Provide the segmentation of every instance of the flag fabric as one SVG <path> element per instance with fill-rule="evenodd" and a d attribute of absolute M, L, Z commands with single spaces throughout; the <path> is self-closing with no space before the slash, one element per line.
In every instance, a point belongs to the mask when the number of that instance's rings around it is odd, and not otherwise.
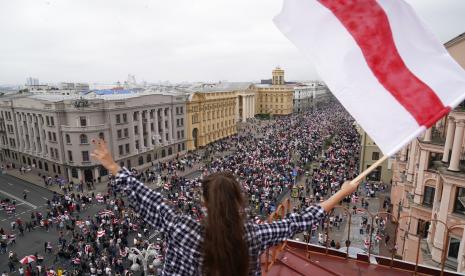
<path fill-rule="evenodd" d="M 97 231 L 97 237 L 99 238 L 104 236 L 105 234 L 105 230 L 100 230 L 102 231 Z"/>
<path fill-rule="evenodd" d="M 450 56 L 444 47 L 425 26 L 407 3 L 401 0 L 312 0 L 308 1 L 296 0 L 285 0 L 281 13 L 274 18 L 274 22 L 284 35 L 290 40 L 308 57 L 313 61 L 319 74 L 332 92 L 353 117 L 376 143 L 385 155 L 392 155 L 459 104 L 465 97 L 465 72 Z"/>

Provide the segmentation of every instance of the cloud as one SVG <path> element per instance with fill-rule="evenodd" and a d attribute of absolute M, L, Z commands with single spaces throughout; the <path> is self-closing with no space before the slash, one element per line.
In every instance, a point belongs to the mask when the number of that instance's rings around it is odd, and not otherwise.
<path fill-rule="evenodd" d="M 225 80 L 236 81 L 251 81 L 270 77 L 272 68 L 279 64 L 286 69 L 286 78 L 304 80 L 318 78 L 312 66 L 276 28 L 271 21 L 281 8 L 281 0 L 173 0 L 169 1 L 153 0 L 17 0 L 3 1 L 0 13 L 0 84 L 11 83 L 24 83 L 26 76 L 38 77 L 43 82 L 76 81 L 99 82 L 112 82 L 125 79 L 128 73 L 135 74 L 138 80 L 205 81 Z M 433 0 L 408 0 L 441 40 L 445 41 L 462 32 L 461 27 L 465 25 L 465 19 L 461 15 L 465 10 L 465 1 L 451 0 L 438 2 Z"/>

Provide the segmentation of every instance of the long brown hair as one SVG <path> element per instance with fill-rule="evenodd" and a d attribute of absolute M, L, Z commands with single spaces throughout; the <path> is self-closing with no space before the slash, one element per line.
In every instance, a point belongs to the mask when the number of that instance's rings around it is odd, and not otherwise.
<path fill-rule="evenodd" d="M 244 218 L 241 210 L 244 206 L 244 201 L 239 184 L 231 173 L 224 172 L 215 173 L 205 178 L 202 182 L 203 195 L 207 209 L 207 215 L 205 223 L 205 237 L 203 245 L 204 257 L 203 267 L 206 276 L 243 276 L 248 274 L 249 266 L 249 257 L 247 244 L 244 238 Z"/>

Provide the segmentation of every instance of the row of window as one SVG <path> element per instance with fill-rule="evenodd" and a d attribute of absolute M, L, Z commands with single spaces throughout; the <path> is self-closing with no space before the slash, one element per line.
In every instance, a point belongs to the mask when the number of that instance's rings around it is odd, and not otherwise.
<path fill-rule="evenodd" d="M 59 159 L 59 155 L 58 150 L 59 149 L 51 147 L 49 148 L 50 152 L 50 157 L 53 159 L 57 160 Z"/>
<path fill-rule="evenodd" d="M 115 120 L 117 124 L 128 123 L 128 118 L 127 113 L 124 113 L 120 114 L 116 114 L 115 116 Z M 138 119 L 141 113 L 141 111 L 135 111 L 137 112 L 133 112 L 133 121 L 137 121 L 140 119 Z M 179 115 L 183 114 L 184 110 L 183 107 L 176 107 L 176 114 Z M 151 112 L 147 113 L 142 113 L 143 118 L 146 119 L 147 119 L 147 115 L 145 114 L 150 114 L 150 119 L 153 119 L 154 117 L 154 112 Z M 168 116 L 168 110 L 170 109 L 165 108 L 164 111 L 163 110 L 165 116 Z M 159 116 L 162 114 L 158 114 Z"/>
<path fill-rule="evenodd" d="M 465 215 L 465 188 L 463 187 L 457 187 L 455 196 L 454 201 L 453 212 Z M 427 186 L 426 185 L 424 189 L 423 200 L 423 205 L 427 206 L 432 207 L 434 203 L 435 191 L 435 187 Z"/>
<path fill-rule="evenodd" d="M 152 162 L 150 161 L 155 160 L 159 157 L 157 153 L 153 154 L 153 160 L 152 157 L 152 153 L 151 155 L 150 153 L 145 156 L 145 160 L 143 156 L 139 156 L 138 161 L 138 165 L 143 165 L 144 161 L 147 163 Z M 170 147 L 167 149 L 162 149 L 160 158 L 165 158 L 163 157 L 169 156 L 173 154 L 173 149 L 174 148 Z M 132 165 L 131 160 L 127 159 L 129 160 L 124 161 L 120 161 L 120 163 L 119 163 L 121 167 L 132 168 Z M 185 150 L 185 143 L 179 143 L 181 144 L 177 144 L 177 151 L 180 152 Z"/>
<path fill-rule="evenodd" d="M 90 162 L 90 158 L 89 151 L 81 151 L 82 162 Z M 68 160 L 71 164 L 72 163 L 74 162 L 73 157 L 73 152 L 70 150 L 67 151 L 68 156 Z"/>
<path fill-rule="evenodd" d="M 81 134 L 79 137 L 79 142 L 84 145 L 89 144 L 89 140 L 87 135 L 85 134 Z M 70 145 L 71 143 L 71 138 L 69 134 L 65 134 L 65 140 L 66 144 Z M 102 132 L 100 132 L 98 136 L 99 136 L 100 139 L 104 139 L 104 133 Z"/>
<path fill-rule="evenodd" d="M 119 155 L 121 156 L 127 154 L 131 153 L 130 152 L 130 144 L 127 144 L 123 145 L 119 145 Z"/>
<path fill-rule="evenodd" d="M 6 118 L 6 120 L 12 120 L 11 112 L 7 111 L 3 112 L 5 111 L 1 111 L 1 118 Z"/>

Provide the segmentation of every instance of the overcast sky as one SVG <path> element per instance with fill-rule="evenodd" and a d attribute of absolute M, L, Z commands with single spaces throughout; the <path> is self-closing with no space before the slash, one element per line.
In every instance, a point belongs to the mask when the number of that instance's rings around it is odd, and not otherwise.
<path fill-rule="evenodd" d="M 272 68 L 278 65 L 286 69 L 286 80 L 306 80 L 318 78 L 312 66 L 278 30 L 272 22 L 272 18 L 280 11 L 282 0 L 68 0 L 0 0 L 0 84 L 23 84 L 28 76 L 38 77 L 43 82 L 75 81 L 111 83 L 125 80 L 128 74 L 135 74 L 138 81 L 144 80 L 154 82 L 167 80 L 175 82 L 184 81 L 252 81 L 270 77 Z M 407 0 L 443 43 L 465 31 L 465 0 Z"/>

